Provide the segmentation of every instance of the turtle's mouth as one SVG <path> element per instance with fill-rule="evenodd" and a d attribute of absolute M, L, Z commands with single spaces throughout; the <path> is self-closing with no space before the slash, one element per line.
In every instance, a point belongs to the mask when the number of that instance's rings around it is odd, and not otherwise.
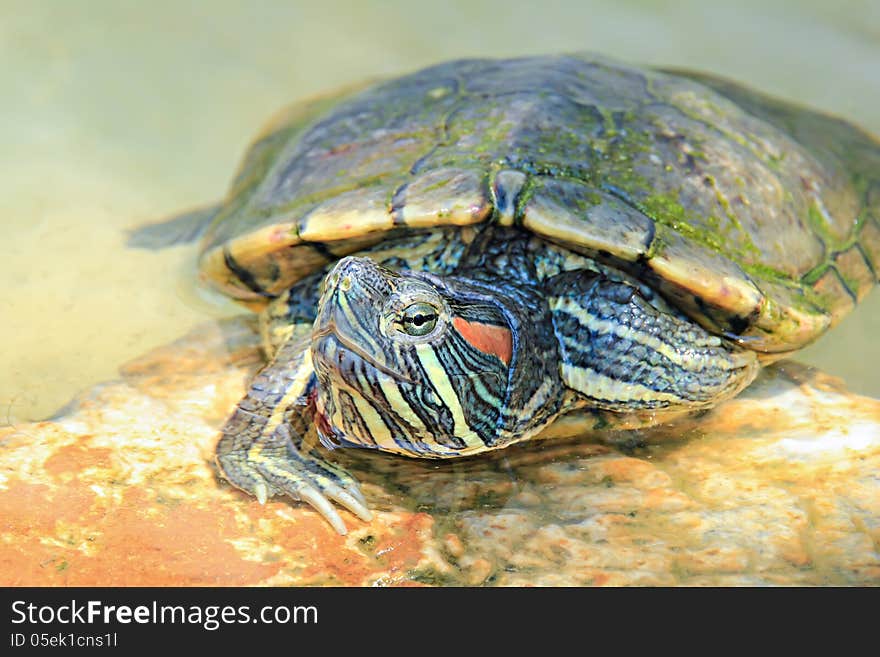
<path fill-rule="evenodd" d="M 386 375 L 398 381 L 413 384 L 414 382 L 411 378 L 400 371 L 389 367 L 379 361 L 354 342 L 347 339 L 336 329 L 335 322 L 331 319 L 320 327 L 315 329 L 312 334 L 313 346 L 319 340 L 329 337 L 334 337 L 341 347 L 350 352 L 376 369 Z"/>

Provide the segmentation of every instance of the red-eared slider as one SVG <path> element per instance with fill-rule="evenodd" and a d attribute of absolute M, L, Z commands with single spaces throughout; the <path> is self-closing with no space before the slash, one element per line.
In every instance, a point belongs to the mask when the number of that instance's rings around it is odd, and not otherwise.
<path fill-rule="evenodd" d="M 533 437 L 563 415 L 587 428 L 644 426 L 714 404 L 743 390 L 762 365 L 802 348 L 839 320 L 873 285 L 880 270 L 880 144 L 855 126 L 706 75 L 639 68 L 588 55 L 451 62 L 304 105 L 280 117 L 251 147 L 226 199 L 211 212 L 137 234 L 142 243 L 164 230 L 205 227 L 200 262 L 201 274 L 218 288 L 261 311 L 267 362 L 224 427 L 217 448 L 217 461 L 229 482 L 261 499 L 282 493 L 312 504 L 341 532 L 346 531 L 330 499 L 368 520 L 371 514 L 353 479 L 301 442 L 313 426 L 324 445 L 374 448 L 408 456 L 450 458 L 494 449 Z"/>

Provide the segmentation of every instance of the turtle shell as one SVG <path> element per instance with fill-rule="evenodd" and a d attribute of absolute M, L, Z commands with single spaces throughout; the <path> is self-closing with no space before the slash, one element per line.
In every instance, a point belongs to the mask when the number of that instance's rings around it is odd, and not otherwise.
<path fill-rule="evenodd" d="M 226 199 L 206 235 L 200 262 L 203 275 L 229 294 L 248 302 L 276 295 L 309 272 L 402 231 L 487 222 L 519 226 L 567 248 L 626 271 L 655 288 L 700 324 L 758 351 L 776 353 L 800 348 L 836 322 L 872 287 L 880 270 L 880 142 L 844 121 L 785 103 L 707 75 L 637 68 L 588 54 L 499 60 L 461 60 L 305 104 L 280 116 L 250 149 Z"/>

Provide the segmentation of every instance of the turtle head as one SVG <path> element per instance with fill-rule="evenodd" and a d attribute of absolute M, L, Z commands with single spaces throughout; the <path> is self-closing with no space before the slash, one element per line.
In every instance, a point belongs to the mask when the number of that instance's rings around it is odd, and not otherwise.
<path fill-rule="evenodd" d="M 318 381 L 316 405 L 318 430 L 325 444 L 360 445 L 411 455 L 443 457 L 481 451 L 495 446 L 501 435 L 516 340 L 515 332 L 503 305 L 465 282 L 442 278 L 423 272 L 394 272 L 366 258 L 350 257 L 342 258 L 324 280 L 312 337 L 312 359 Z"/>

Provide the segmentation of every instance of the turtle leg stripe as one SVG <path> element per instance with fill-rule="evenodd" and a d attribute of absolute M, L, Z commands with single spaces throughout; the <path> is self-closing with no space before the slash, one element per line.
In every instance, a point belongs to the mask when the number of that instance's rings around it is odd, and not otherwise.
<path fill-rule="evenodd" d="M 758 367 L 754 352 L 741 349 L 709 333 L 684 317 L 660 310 L 642 297 L 637 289 L 628 284 L 581 272 L 568 272 L 552 279 L 550 301 L 553 323 L 560 350 L 560 374 L 566 384 L 586 397 L 589 403 L 601 408 L 622 411 L 684 407 L 698 408 L 711 405 L 738 392 L 755 377 Z"/>
<path fill-rule="evenodd" d="M 339 534 L 347 533 L 345 526 L 330 501 L 335 501 L 366 521 L 371 515 L 353 477 L 343 470 L 326 462 L 315 452 L 301 451 L 301 442 L 311 422 L 312 409 L 310 395 L 315 379 L 309 355 L 308 338 L 295 331 L 294 335 L 280 347 L 275 358 L 256 375 L 248 391 L 222 429 L 216 450 L 216 460 L 226 479 L 236 487 L 255 496 L 263 503 L 272 495 L 286 495 L 295 500 L 305 501 L 323 515 Z"/>

